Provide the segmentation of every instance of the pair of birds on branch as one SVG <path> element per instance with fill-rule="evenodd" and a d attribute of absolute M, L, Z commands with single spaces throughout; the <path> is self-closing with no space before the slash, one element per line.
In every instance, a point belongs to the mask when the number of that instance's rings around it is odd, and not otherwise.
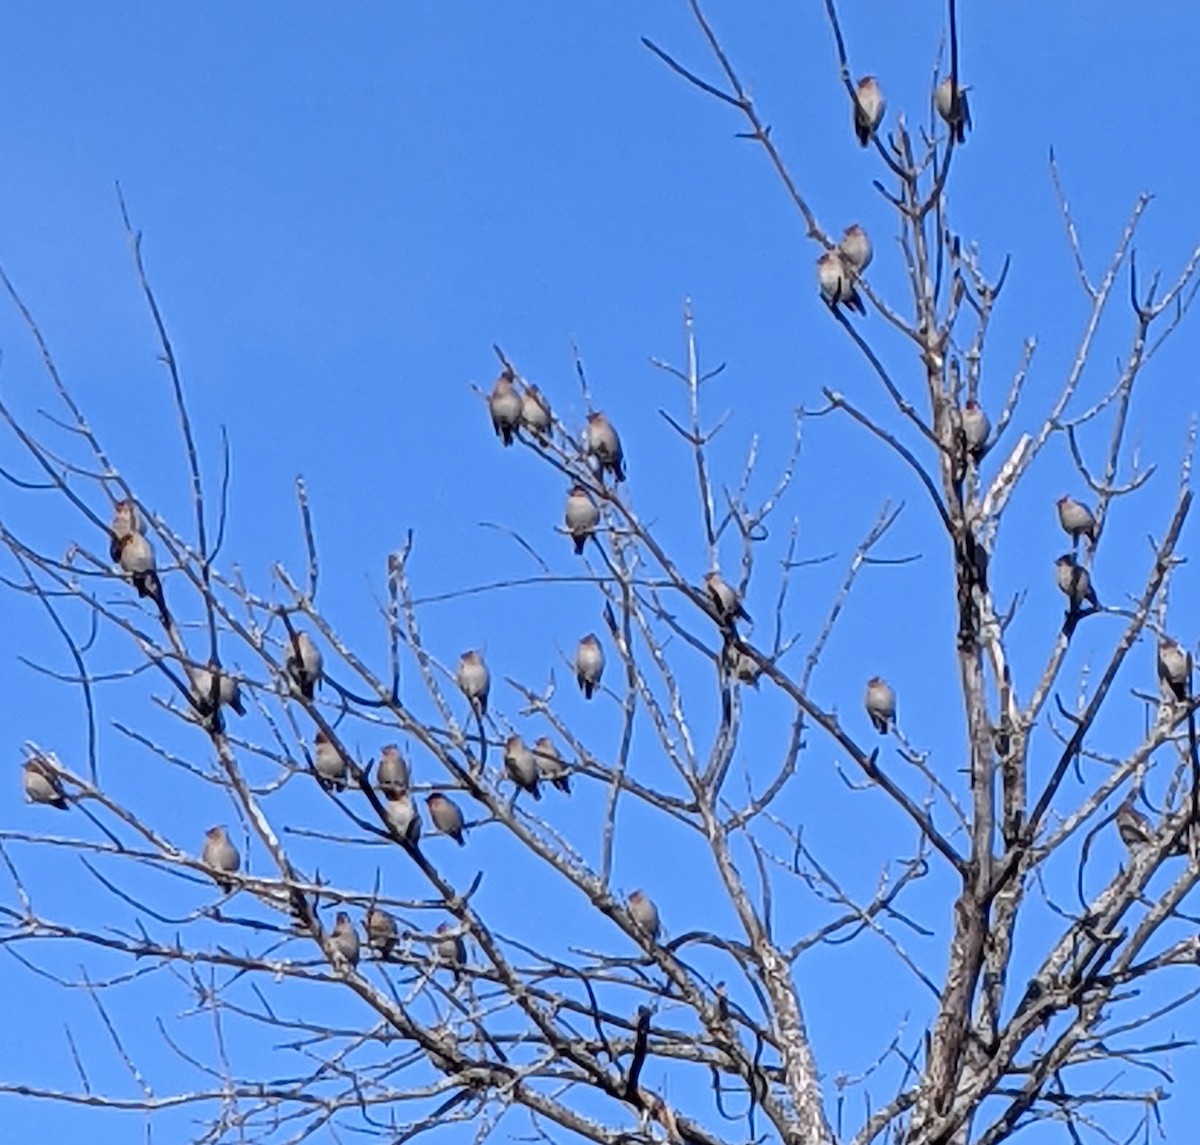
<path fill-rule="evenodd" d="M 871 244 L 863 228 L 856 224 L 848 228 L 838 246 L 823 253 L 817 260 L 818 280 L 823 300 L 832 308 L 842 305 L 865 316 L 865 308 L 855 284 L 872 259 Z M 867 148 L 882 122 L 886 109 L 886 100 L 877 78 L 869 75 L 859 80 L 854 91 L 854 129 L 860 145 Z M 971 123 L 966 89 L 947 76 L 935 90 L 935 106 L 939 115 L 948 126 L 956 142 L 964 144 Z"/>

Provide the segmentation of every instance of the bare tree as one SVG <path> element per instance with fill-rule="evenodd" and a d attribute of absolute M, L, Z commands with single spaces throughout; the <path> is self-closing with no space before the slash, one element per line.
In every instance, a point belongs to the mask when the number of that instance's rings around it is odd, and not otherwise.
<path fill-rule="evenodd" d="M 1199 776 L 1191 653 L 1172 638 L 1166 598 L 1191 500 L 1189 445 L 1171 514 L 1148 525 L 1144 580 L 1121 595 L 1090 580 L 1117 498 L 1136 499 L 1153 470 L 1130 462 L 1126 428 L 1136 385 L 1195 297 L 1198 247 L 1172 278 L 1138 276 L 1133 244 L 1149 198 L 1138 198 L 1101 277 L 1092 278 L 1053 162 L 1050 170 L 1088 311 L 1074 359 L 1052 393 L 1029 397 L 1030 340 L 990 421 L 981 387 L 988 334 L 1008 273 L 954 231 L 951 170 L 971 126 L 952 0 L 944 60 L 919 127 L 886 108 L 879 83 L 853 75 L 833 0 L 826 3 L 851 125 L 875 157 L 897 230 L 910 298 L 887 298 L 871 284 L 869 237 L 825 229 L 697 1 L 688 1 L 709 57 L 694 63 L 649 40 L 646 46 L 684 80 L 734 113 L 777 174 L 820 261 L 813 283 L 890 412 L 877 419 L 856 394 L 825 388 L 823 406 L 797 415 L 788 462 L 764 486 L 756 438 L 740 472 L 724 473 L 711 448 L 725 421 L 714 413 L 690 311 L 682 363 L 654 362 L 679 388 L 661 429 L 687 445 L 704 570 L 676 554 L 636 506 L 637 472 L 576 358 L 588 426 L 565 424 L 499 346 L 496 389 L 479 394 L 514 464 L 538 463 L 562 478 L 553 552 L 514 534 L 540 570 L 529 579 L 446 590 L 461 597 L 583 582 L 597 607 L 579 616 L 580 642 L 539 682 L 506 675 L 503 650 L 435 649 L 421 635 L 434 596 L 412 573 L 413 536 L 382 562 L 378 616 L 387 654 L 352 646 L 317 601 L 323 560 L 304 482 L 296 488 L 308 562 L 256 586 L 224 554 L 230 467 L 203 472 L 180 369 L 127 213 L 133 265 L 157 333 L 190 474 L 194 519 L 169 522 L 109 455 L 12 282 L 2 280 L 38 347 L 59 413 L 31 423 L 0 402 L 20 460 L 2 471 L 12 498 L 50 499 L 75 522 L 55 548 L 0 520 L 8 592 L 36 599 L 74 667 L 53 670 L 85 709 L 89 748 L 79 756 L 29 742 L 22 776 L 30 813 L 0 835 L 6 882 L 0 941 L 21 966 L 89 997 L 133 1088 L 100 1089 L 77 1054 L 78 1078 L 53 1089 L 5 1078 L 0 1092 L 147 1115 L 189 1109 L 196 1141 L 302 1141 L 327 1130 L 399 1142 L 448 1123 L 614 1145 L 620 1140 L 995 1144 L 1038 1122 L 1054 1122 L 1071 1141 L 1124 1139 L 1155 1124 L 1176 1039 L 1162 1033 L 1199 987 L 1168 972 L 1200 961 L 1196 921 L 1184 911 L 1200 871 Z M 886 504 L 847 561 L 816 635 L 796 632 L 793 605 L 800 550 L 793 484 L 804 424 L 838 418 L 863 458 L 894 454 L 941 531 L 955 618 L 947 646 L 913 653 L 956 659 L 965 763 L 932 757 L 903 734 L 891 685 L 864 675 L 868 721 L 843 716 L 818 671 L 864 571 L 904 562 L 884 545 L 903 507 Z M 862 1071 L 830 1058 L 805 1023 L 806 958 L 853 942 L 915 985 L 920 1003 Z M 998 601 L 989 573 L 1015 493 L 1049 450 L 1070 452 L 1081 498 L 1060 501 L 1064 554 L 1055 567 L 1025 569 L 1017 597 Z M 874 891 L 855 886 L 842 853 L 817 853 L 802 827 L 822 814 L 798 790 L 806 750 L 841 770 L 852 801 L 886 806 L 904 848 L 882 858 Z M 115 724 L 156 789 L 183 807 L 198 785 L 224 793 L 230 820 L 177 838 L 119 783 L 96 745 L 108 694 L 152 679 L 155 712 Z M 697 897 L 719 905 L 720 926 L 681 930 L 652 894 L 615 881 L 624 815 L 652 823 L 659 864 L 689 863 Z M 189 1002 L 177 1022 L 154 1013 L 163 1052 L 196 1078 L 194 1087 L 163 1093 L 153 1063 L 129 1051 L 108 999 L 165 980 Z M 510 934 L 514 896 L 563 896 L 587 906 L 585 933 Z M 105 910 L 59 918 L 28 885 L 34 860 L 86 882 Z M 1058 584 L 1064 619 L 1051 640 L 1017 633 L 1026 590 Z M 615 729 L 615 752 L 587 743 L 564 712 L 572 677 Z M 1126 325 L 1129 346 L 1098 394 L 1082 386 L 1103 321 Z M 490 873 L 459 880 L 446 870 L 454 844 L 488 847 Z M 587 838 L 555 825 L 564 797 L 595 809 Z M 1160 675 L 1142 688 L 1117 685 L 1150 674 L 1126 664 L 1143 640 L 1156 645 Z M 94 662 L 97 632 L 120 634 L 129 656 L 119 670 Z M 1073 681 L 1067 655 L 1082 630 L 1104 651 Z M 737 766 L 747 722 L 778 754 Z M 875 854 L 869 829 L 847 817 L 844 850 Z M 774 611 L 751 622 L 743 603 L 752 585 Z M 196 1016 L 208 1022 L 205 1052 L 181 1031 Z M 511 864 L 504 912 L 486 892 Z"/>

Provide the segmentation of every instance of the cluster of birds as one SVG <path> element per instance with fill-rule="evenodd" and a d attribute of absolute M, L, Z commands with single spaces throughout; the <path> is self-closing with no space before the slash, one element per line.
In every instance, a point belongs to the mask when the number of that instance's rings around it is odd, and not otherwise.
<path fill-rule="evenodd" d="M 822 254 L 817 260 L 818 282 L 822 297 L 832 309 L 840 305 L 864 315 L 866 309 L 855 285 L 871 261 L 873 252 L 869 238 L 861 226 L 854 224 L 846 229 L 839 246 Z M 867 147 L 881 125 L 886 109 L 886 101 L 880 84 L 875 76 L 864 76 L 855 86 L 854 129 L 860 146 Z M 951 77 L 946 77 L 935 89 L 935 107 L 957 143 L 964 143 L 971 124 L 966 88 L 956 84 Z"/>

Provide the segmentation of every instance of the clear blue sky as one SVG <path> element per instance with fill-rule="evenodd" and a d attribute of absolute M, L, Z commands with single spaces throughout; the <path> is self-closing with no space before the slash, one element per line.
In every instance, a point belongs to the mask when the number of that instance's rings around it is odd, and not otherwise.
<path fill-rule="evenodd" d="M 181 525 L 191 508 L 168 389 L 127 255 L 113 188 L 121 182 L 179 355 L 207 472 L 216 477 L 220 426 L 233 442 L 233 491 L 227 553 L 262 588 L 273 560 L 302 567 L 293 478 L 307 478 L 324 558 L 322 601 L 334 621 L 378 658 L 385 652 L 372 601 L 387 551 L 415 529 L 417 590 L 425 593 L 533 571 L 514 543 L 479 523 L 502 521 L 571 569 L 560 537 L 561 483 L 522 454 L 500 450 L 471 384 L 491 385 L 494 340 L 574 423 L 584 412 L 569 350 L 579 345 L 598 403 L 617 421 L 628 449 L 632 497 L 699 578 L 705 563 L 685 451 L 655 412 L 681 398 L 648 357 L 681 358 L 681 304 L 692 297 L 705 359 L 730 365 L 711 392 L 709 417 L 735 410 L 715 457 L 728 482 L 756 431 L 766 467 L 786 456 L 790 412 L 832 385 L 886 415 L 876 384 L 815 295 L 812 248 L 760 150 L 735 137 L 736 115 L 673 77 L 638 42 L 646 34 L 711 79 L 717 76 L 682 2 L 540 3 L 82 5 L 47 2 L 9 13 L 0 41 L 0 260 L 36 314 L 65 375 L 107 446 L 143 497 Z M 994 269 L 1013 255 L 984 377 L 985 403 L 998 405 L 1026 335 L 1040 344 L 1020 428 L 1034 424 L 1055 394 L 1086 315 L 1048 179 L 1047 152 L 1055 148 L 1093 274 L 1099 272 L 1138 191 L 1157 194 L 1138 246 L 1140 266 L 1174 272 L 1200 235 L 1195 205 L 1198 143 L 1191 124 L 1200 23 L 1177 6 L 1044 2 L 962 6 L 962 64 L 977 124 L 951 184 L 952 223 Z M 789 513 L 800 516 L 802 555 L 840 554 L 799 579 L 792 623 L 812 636 L 850 552 L 886 497 L 909 502 L 886 555 L 922 554 L 921 562 L 867 577 L 818 678 L 818 700 L 857 720 L 863 680 L 877 670 L 897 684 L 905 729 L 952 775 L 963 757 L 947 615 L 945 545 L 911 477 L 846 423 L 812 421 Z M 887 207 L 872 188 L 879 160 L 855 146 L 822 5 L 713 2 L 708 11 L 808 199 L 831 231 L 859 219 L 875 236 L 874 284 L 900 303 L 904 286 Z M 1118 602 L 1147 567 L 1146 532 L 1164 522 L 1196 393 L 1197 328 L 1192 322 L 1159 357 L 1134 408 L 1129 439 L 1161 470 L 1136 505 L 1120 504 L 1096 573 L 1101 597 Z M 426 638 L 446 661 L 471 645 L 486 647 L 495 674 L 541 681 L 556 652 L 601 623 L 593 597 L 566 592 L 483 597 L 427 610 Z M 920 997 L 880 956 L 843 949 L 802 963 L 799 972 L 821 1061 L 829 1073 L 861 1071 Z M 1031 667 L 1048 647 L 1061 613 L 1049 566 L 1061 547 L 1052 500 L 1075 483 L 1064 447 L 1053 447 L 1015 505 L 994 574 L 1002 599 L 1028 592 L 1015 632 Z M 853 69 L 881 76 L 894 114 L 923 122 L 944 7 L 923 2 L 842 6 Z M 82 733 L 65 690 L 31 674 L 15 657 L 52 647 L 43 615 L 4 596 L 8 649 L 0 659 L 0 751 L 14 764 L 27 737 L 81 761 Z M 83 1003 L 3 971 L 13 1037 L 0 1041 L 0 1077 L 73 1083 L 61 1027 L 69 1015 L 100 1063 L 105 1044 Z M 811 735 L 801 819 L 817 852 L 836 860 L 847 816 L 900 847 L 909 841 L 881 800 L 844 792 L 828 744 Z M 154 761 L 105 726 L 104 771 L 184 841 L 227 815 L 210 792 L 202 811 L 157 782 Z M 676 930 L 707 919 L 673 854 L 652 851 L 634 824 L 623 836 L 618 881 L 650 888 Z M 83 1124 L 94 1142 L 128 1142 L 137 1125 L 8 1100 L 3 1111 L 13 1139 L 64 1139 Z M 0 306 L 0 388 L 25 415 L 50 403 L 29 342 L 12 309 Z M 57 552 L 79 536 L 3 487 L 0 513 Z M 1196 1058 L 1181 1058 L 1166 1123 L 1179 1141 L 1199 1116 Z M 1084 393 L 1101 393 L 1127 343 L 1123 312 L 1103 339 Z M 1172 594 L 1176 630 L 1191 641 L 1200 615 L 1194 571 L 1185 571 Z M 92 894 L 81 873 L 23 856 L 56 895 Z M 1107 649 L 1115 621 L 1082 629 L 1067 680 Z M 616 712 L 566 702 L 599 745 L 615 737 Z M 842 859 L 841 873 L 861 891 L 874 885 L 880 854 Z M 766 615 L 774 602 L 770 548 L 748 604 Z M 759 697 L 762 750 L 777 750 L 779 704 Z M 112 698 L 105 716 L 144 714 L 147 686 Z M 42 819 L 19 803 L 14 784 L 0 823 L 24 827 Z M 1142 726 L 1132 706 L 1109 730 L 1122 747 Z M 944 885 L 923 900 L 928 925 L 944 928 Z M 152 715 L 148 722 L 194 752 L 204 747 Z M 851 988 L 846 971 L 870 966 L 882 976 Z M 114 668 L 131 662 L 116 640 L 101 650 Z M 892 356 L 915 398 L 913 361 Z M 796 923 L 805 930 L 820 913 L 802 901 Z M 937 976 L 939 944 L 917 948 Z M 1137 661 L 1150 681 L 1150 647 Z"/>

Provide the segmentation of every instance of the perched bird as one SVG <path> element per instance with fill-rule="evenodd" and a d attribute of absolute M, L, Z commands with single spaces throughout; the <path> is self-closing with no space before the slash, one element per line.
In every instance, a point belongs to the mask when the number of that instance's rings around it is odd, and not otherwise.
<path fill-rule="evenodd" d="M 313 700 L 315 689 L 323 674 L 323 655 L 305 630 L 294 633 L 288 644 L 285 665 L 287 673 L 304 698 Z"/>
<path fill-rule="evenodd" d="M 504 751 L 504 762 L 507 773 L 512 778 L 518 789 L 528 791 L 535 800 L 540 800 L 539 773 L 537 763 L 532 753 L 519 735 L 513 734 L 506 741 Z"/>
<path fill-rule="evenodd" d="M 951 133 L 959 144 L 965 143 L 966 131 L 972 127 L 967 96 L 967 88 L 954 84 L 952 77 L 946 76 L 938 86 L 935 93 L 935 104 L 939 115 L 951 129 Z"/>
<path fill-rule="evenodd" d="M 144 525 L 133 501 L 124 499 L 115 502 L 113 516 L 110 528 L 110 556 L 114 563 L 120 563 L 121 555 L 121 542 L 126 535 L 144 532 Z"/>
<path fill-rule="evenodd" d="M 565 522 L 567 530 L 573 538 L 576 554 L 583 554 L 588 537 L 592 536 L 600 519 L 600 511 L 587 489 L 578 484 L 573 486 L 568 495 L 565 512 Z"/>
<path fill-rule="evenodd" d="M 741 683 L 748 684 L 757 688 L 762 671 L 756 660 L 748 654 L 738 649 L 730 642 L 725 649 L 724 660 L 725 668 L 731 677 Z"/>
<path fill-rule="evenodd" d="M 895 726 L 896 710 L 896 699 L 894 690 L 882 677 L 874 676 L 868 681 L 865 699 L 865 706 L 870 719 L 876 731 L 883 736 L 890 728 Z"/>
<path fill-rule="evenodd" d="M 974 461 L 979 462 L 988 450 L 987 442 L 992 427 L 986 414 L 974 399 L 970 399 L 965 403 L 961 416 L 962 426 L 968 452 Z"/>
<path fill-rule="evenodd" d="M 846 229 L 839 245 L 838 250 L 846 266 L 856 275 L 862 273 L 871 262 L 873 255 L 872 245 L 864 228 L 856 223 Z"/>
<path fill-rule="evenodd" d="M 833 310 L 840 302 L 850 309 L 865 315 L 865 307 L 853 284 L 853 274 L 841 254 L 836 251 L 826 251 L 817 259 L 818 278 L 821 294 L 825 302 Z"/>
<path fill-rule="evenodd" d="M 585 437 L 585 451 L 595 457 L 599 464 L 601 479 L 606 470 L 611 471 L 616 482 L 621 483 L 625 478 L 623 463 L 623 451 L 617 431 L 604 413 L 597 411 L 588 415 Z"/>
<path fill-rule="evenodd" d="M 595 689 L 599 686 L 605 663 L 605 654 L 596 634 L 588 634 L 580 640 L 575 657 L 575 671 L 578 684 L 586 699 L 592 699 Z"/>
<path fill-rule="evenodd" d="M 525 389 L 522 400 L 521 424 L 538 437 L 545 437 L 549 435 L 552 422 L 551 408 L 549 402 L 536 385 L 528 384 Z"/>
<path fill-rule="evenodd" d="M 221 876 L 236 873 L 240 868 L 241 861 L 240 854 L 229 838 L 226 829 L 222 826 L 214 826 L 207 831 L 201 857 L 202 862 L 214 872 L 214 880 L 225 894 L 231 892 L 236 885 L 234 881 Z"/>
<path fill-rule="evenodd" d="M 496 435 L 502 437 L 504 446 L 510 446 L 514 439 L 514 434 L 521 421 L 523 409 L 523 400 L 513 384 L 513 373 L 507 366 L 497 379 L 489 401 L 491 417 Z"/>
<path fill-rule="evenodd" d="M 377 786 L 388 798 L 395 793 L 406 791 L 410 784 L 410 769 L 407 761 L 401 754 L 396 744 L 388 744 L 382 748 L 379 760 L 377 774 Z"/>
<path fill-rule="evenodd" d="M 1094 544 L 1095 536 L 1096 520 L 1091 510 L 1084 504 L 1065 494 L 1056 501 L 1060 524 L 1064 531 L 1069 534 L 1074 545 L 1078 546 L 1079 539 L 1082 535 Z"/>
<path fill-rule="evenodd" d="M 435 792 L 428 796 L 426 800 L 432 822 L 440 832 L 452 838 L 461 846 L 465 846 L 465 839 L 463 834 L 464 822 L 462 811 L 456 803 L 441 793 Z"/>
<path fill-rule="evenodd" d="M 1157 670 L 1159 679 L 1173 695 L 1178 700 L 1182 701 L 1188 699 L 1188 681 L 1189 671 L 1188 654 L 1174 641 L 1164 636 L 1159 639 L 1157 657 Z"/>
<path fill-rule="evenodd" d="M 722 624 L 731 626 L 736 619 L 752 620 L 742 605 L 737 591 L 724 580 L 719 571 L 714 570 L 707 573 L 704 579 L 705 589 L 718 619 Z"/>
<path fill-rule="evenodd" d="M 123 570 L 128 573 L 139 597 L 144 598 L 149 597 L 158 602 L 162 600 L 161 587 L 157 573 L 155 556 L 151 544 L 140 532 L 127 533 L 120 538 L 118 562 Z"/>
<path fill-rule="evenodd" d="M 347 762 L 338 748 L 322 730 L 317 730 L 314 737 L 314 766 L 318 780 L 324 790 L 338 792 L 345 791 L 347 784 Z"/>
<path fill-rule="evenodd" d="M 356 930 L 351 921 L 348 913 L 340 910 L 335 917 L 335 923 L 329 935 L 329 942 L 335 962 L 345 967 L 353 968 L 358 965 L 360 954 L 360 941 Z"/>
<path fill-rule="evenodd" d="M 1132 851 L 1153 841 L 1153 832 L 1147 819 L 1136 810 L 1130 800 L 1126 800 L 1118 808 L 1115 819 L 1122 842 Z"/>
<path fill-rule="evenodd" d="M 640 890 L 635 890 L 630 895 L 628 901 L 628 908 L 633 922 L 653 940 L 657 940 L 661 930 L 660 916 L 657 908 L 651 899 Z"/>
<path fill-rule="evenodd" d="M 533 750 L 541 779 L 550 783 L 566 794 L 570 794 L 570 785 L 569 772 L 554 743 L 549 737 L 543 736 L 536 740 Z"/>
<path fill-rule="evenodd" d="M 468 699 L 472 707 L 481 718 L 487 714 L 488 698 L 490 687 L 490 673 L 482 656 L 478 651 L 470 650 L 462 654 L 456 674 L 456 684 Z"/>
<path fill-rule="evenodd" d="M 855 91 L 854 128 L 860 145 L 865 148 L 882 120 L 886 109 L 886 103 L 880 85 L 874 76 L 867 75 L 858 81 Z"/>
<path fill-rule="evenodd" d="M 364 927 L 369 948 L 377 954 L 380 959 L 387 959 L 393 953 L 398 940 L 398 928 L 395 918 L 388 912 L 373 904 L 368 909 L 364 922 Z"/>
<path fill-rule="evenodd" d="M 415 846 L 420 839 L 422 826 L 419 813 L 408 790 L 391 793 L 385 808 L 387 822 L 396 835 L 408 845 Z"/>
<path fill-rule="evenodd" d="M 196 667 L 191 669 L 192 690 L 193 696 L 200 710 L 206 713 L 214 708 L 214 682 L 216 689 L 216 706 L 227 706 L 240 716 L 244 716 L 246 711 L 237 681 L 211 664 L 207 667 Z"/>
<path fill-rule="evenodd" d="M 464 942 L 461 934 L 455 933 L 453 927 L 447 923 L 440 923 L 436 930 L 437 938 L 434 943 L 434 953 L 437 960 L 441 963 L 452 968 L 457 979 L 466 960 L 466 951 Z"/>
<path fill-rule="evenodd" d="M 1057 559 L 1055 567 L 1056 582 L 1061 591 L 1068 597 L 1071 611 L 1077 611 L 1085 601 L 1093 609 L 1099 609 L 1100 605 L 1091 581 L 1090 575 L 1087 569 L 1077 563 L 1073 555 L 1067 552 Z"/>
<path fill-rule="evenodd" d="M 51 806 L 57 809 L 66 810 L 68 806 L 66 795 L 57 770 L 50 761 L 39 755 L 33 755 L 23 763 L 23 788 L 26 800 L 31 803 Z"/>

